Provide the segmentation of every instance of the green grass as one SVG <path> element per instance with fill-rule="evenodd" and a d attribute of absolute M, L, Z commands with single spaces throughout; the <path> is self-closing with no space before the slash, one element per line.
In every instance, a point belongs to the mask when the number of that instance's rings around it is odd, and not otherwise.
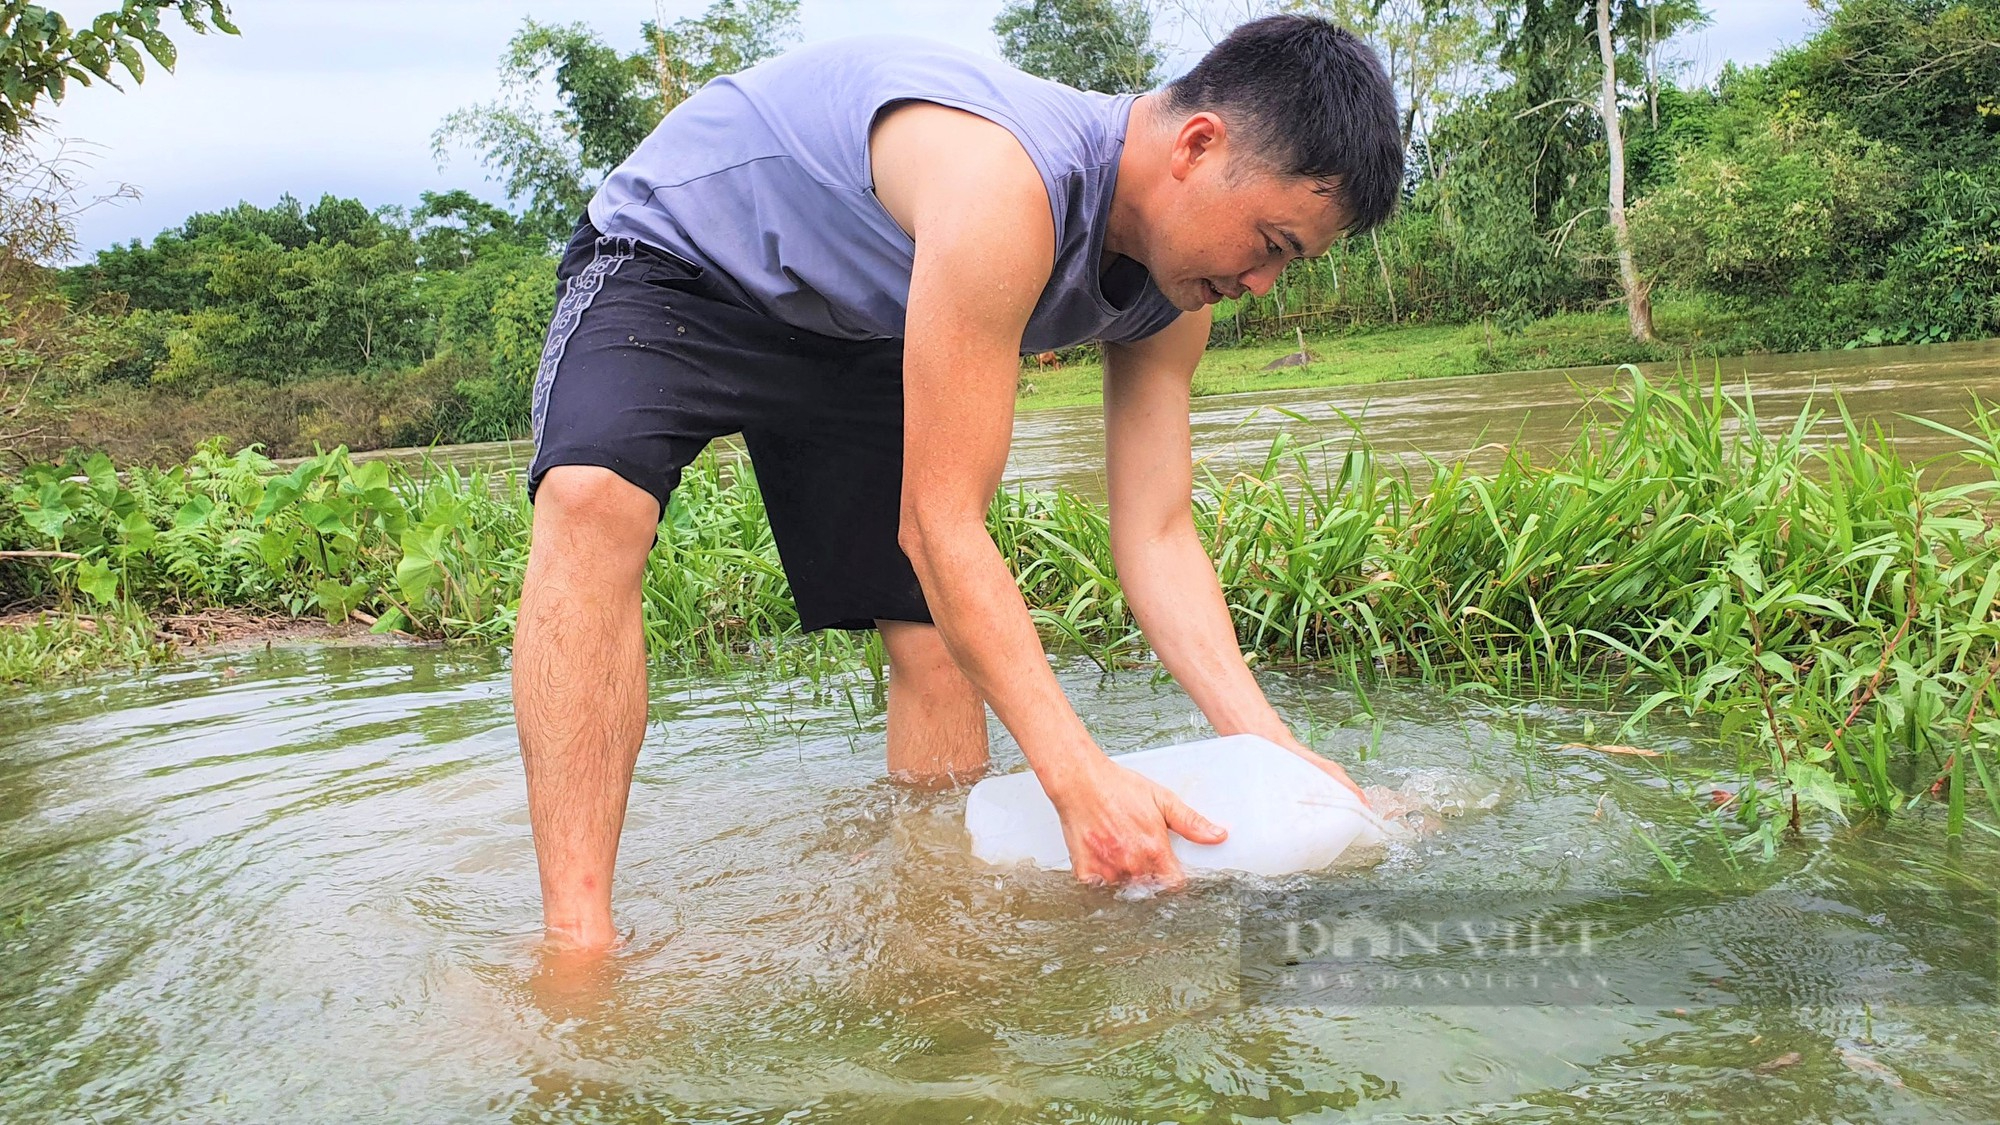
<path fill-rule="evenodd" d="M 93 614 L 51 614 L 29 623 L 0 626 L 0 684 L 58 679 L 109 665 L 141 665 L 172 658 L 172 645 L 161 640 L 144 613 L 121 607 Z"/>
<path fill-rule="evenodd" d="M 1742 318 L 1698 303 L 1668 302 L 1656 309 L 1656 325 L 1665 343 L 1648 346 L 1632 341 L 1623 312 L 1566 314 L 1534 321 L 1510 334 L 1488 325 L 1428 325 L 1374 329 L 1352 334 L 1304 336 L 1313 363 L 1265 371 L 1268 363 L 1299 350 L 1295 337 L 1209 348 L 1194 376 L 1193 393 L 1197 396 L 1371 384 L 1398 380 L 1552 368 L 1666 361 L 1693 356 L 1733 355 L 1758 349 Z M 1028 411 L 1101 402 L 1102 365 L 1094 359 L 1082 359 L 1057 369 L 1030 365 L 1024 369 L 1018 407 Z"/>
<path fill-rule="evenodd" d="M 1408 675 L 1501 699 L 1594 696 L 1627 716 L 1619 741 L 1641 741 L 1657 716 L 1704 717 L 1741 755 L 1752 784 L 1731 807 L 1740 846 L 1769 852 L 1807 815 L 1888 814 L 1941 793 L 1949 832 L 2000 821 L 2000 505 L 2000 409 L 1982 407 L 1956 436 L 1964 446 L 1948 482 L 1889 453 L 1881 434 L 1846 417 L 1833 444 L 1808 444 L 1815 417 L 1803 414 L 1774 436 L 1756 426 L 1754 402 L 1690 382 L 1661 390 L 1629 367 L 1570 450 L 1542 464 L 1517 451 L 1494 470 L 1443 461 L 1406 476 L 1362 446 L 1335 454 L 1279 441 L 1260 470 L 1204 481 L 1194 512 L 1246 650 L 1266 661 L 1332 668 L 1356 677 Z M 335 451 L 282 473 L 258 454 L 207 449 L 182 467 L 118 474 L 106 459 L 34 468 L 7 486 L 0 549 L 70 552 L 75 558 L 0 561 L 0 578 L 18 596 L 74 613 L 133 622 L 153 613 L 218 606 L 342 620 L 361 612 L 422 637 L 506 643 L 512 632 L 531 515 L 518 480 L 432 468 L 414 474 Z M 644 630 L 655 658 L 689 667 L 761 667 L 791 674 L 867 668 L 880 678 L 880 646 L 839 633 L 802 641 L 754 478 L 710 456 L 687 473 L 665 515 L 644 582 Z M 1116 579 L 1105 507 L 1070 492 L 1013 489 L 995 498 L 990 528 L 1046 638 L 1109 667 L 1144 663 L 1146 650 Z M 159 653 L 112 637 L 77 656 L 53 633 L 0 641 L 0 676 L 70 674 L 92 659 L 147 661 Z"/>

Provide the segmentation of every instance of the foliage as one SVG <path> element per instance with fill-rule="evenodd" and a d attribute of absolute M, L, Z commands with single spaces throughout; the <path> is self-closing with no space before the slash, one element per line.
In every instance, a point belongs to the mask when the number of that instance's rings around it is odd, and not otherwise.
<path fill-rule="evenodd" d="M 1781 55 L 1770 67 L 1772 80 L 1781 89 L 1797 89 L 1815 113 L 1837 114 L 1868 136 L 1920 156 L 1925 166 L 1983 164 L 2000 157 L 2000 0 L 1845 0 L 1834 5 L 1815 0 L 1814 6 L 1826 15 L 1825 29 L 1798 49 Z"/>
<path fill-rule="evenodd" d="M 296 379 L 314 370 L 359 371 L 381 364 L 404 365 L 422 358 L 427 326 L 418 292 L 413 243 L 407 237 L 378 237 L 365 244 L 338 238 L 318 239 L 294 251 L 273 244 L 232 249 L 211 260 L 204 300 L 168 340 L 168 357 L 154 375 L 159 382 L 207 384 L 231 376 L 275 383 Z"/>
<path fill-rule="evenodd" d="M 1142 0 L 1009 0 L 994 20 L 992 29 L 1005 59 L 1021 70 L 1076 88 L 1114 94 L 1144 93 L 1159 84 L 1163 53 L 1153 37 L 1152 17 Z"/>
<path fill-rule="evenodd" d="M 501 62 L 502 98 L 453 112 L 433 136 L 434 150 L 442 163 L 454 143 L 471 145 L 485 165 L 498 172 L 510 199 L 525 204 L 523 222 L 553 242 L 567 235 L 601 178 L 635 149 L 664 115 L 706 81 L 776 55 L 797 33 L 797 0 L 716 0 L 701 16 L 663 25 L 650 21 L 642 26 L 643 47 L 627 55 L 610 46 L 585 24 L 549 25 L 526 19 Z M 558 109 L 544 109 L 543 79 L 552 79 Z"/>
<path fill-rule="evenodd" d="M 0 133 L 17 134 L 33 121 L 39 101 L 60 103 L 71 81 L 87 86 L 97 79 L 114 86 L 113 69 L 121 67 L 134 83 L 145 80 L 145 55 L 171 73 L 178 50 L 161 26 L 162 11 L 175 11 L 189 29 L 199 34 L 212 29 L 237 35 L 224 0 L 125 0 L 119 8 L 100 14 L 83 27 L 73 27 L 59 12 L 23 0 L 0 0 Z"/>
<path fill-rule="evenodd" d="M 1884 240 L 1902 227 L 1909 189 L 1892 150 L 1833 118 L 1809 116 L 1789 97 L 1742 138 L 1683 150 L 1669 181 L 1633 207 L 1632 222 L 1645 259 L 1671 281 L 1773 295 L 1787 293 L 1807 275 L 1851 275 L 1854 259 L 1879 250 Z"/>
<path fill-rule="evenodd" d="M 1881 289 L 1883 314 L 1858 339 L 1863 343 L 1942 340 L 2000 335 L 2000 159 L 1970 169 L 1942 168 L 1928 174 L 1915 192 L 1914 231 L 1891 246 Z"/>
<path fill-rule="evenodd" d="M 556 296 L 546 270 L 532 266 L 515 268 L 504 276 L 490 307 L 490 350 L 487 375 L 459 386 L 468 401 L 468 419 L 459 431 L 466 440 L 499 440 L 515 435 L 529 416 L 531 392 L 543 348 L 546 329 L 554 313 Z"/>
<path fill-rule="evenodd" d="M 2000 762 L 2000 536 L 1987 517 L 2000 491 L 2000 411 L 1978 408 L 1951 478 L 1932 482 L 1842 413 L 1830 445 L 1813 411 L 1775 432 L 1758 427 L 1753 402 L 1689 383 L 1661 390 L 1630 371 L 1628 387 L 1595 403 L 1596 421 L 1567 453 L 1544 466 L 1510 452 L 1496 469 L 1449 461 L 1403 476 L 1362 445 L 1321 476 L 1304 449 L 1278 443 L 1261 471 L 1206 481 L 1195 515 L 1246 648 L 1266 658 L 1417 675 L 1497 697 L 1608 692 L 1626 701 L 1628 739 L 1665 713 L 1712 716 L 1762 778 L 1736 809 L 1746 847 L 1771 847 L 1805 809 L 1894 811 L 1938 786 L 1952 793 L 1954 832 Z M 414 475 L 337 450 L 282 472 L 252 450 L 229 456 L 212 446 L 181 467 L 118 473 L 106 457 L 34 469 L 8 489 L 0 549 L 66 551 L 76 558 L 0 561 L 0 579 L 13 594 L 84 614 L 120 614 L 225 605 L 341 620 L 359 612 L 419 636 L 506 640 L 518 600 L 530 513 L 518 482 L 436 468 Z M 691 470 L 664 515 L 645 581 L 644 632 L 658 659 L 730 663 L 797 631 L 756 483 L 743 466 L 708 457 Z M 1069 493 L 1013 490 L 996 498 L 990 527 L 1044 633 L 1112 667 L 1145 653 L 1111 563 L 1106 510 Z"/>

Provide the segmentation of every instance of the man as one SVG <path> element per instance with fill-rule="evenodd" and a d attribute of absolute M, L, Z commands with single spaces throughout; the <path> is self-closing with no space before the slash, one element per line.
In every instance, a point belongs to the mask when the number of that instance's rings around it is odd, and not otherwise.
<path fill-rule="evenodd" d="M 640 583 L 662 509 L 683 468 L 712 437 L 742 431 L 805 629 L 879 627 L 890 657 L 888 767 L 896 778 L 925 785 L 976 778 L 988 761 L 984 704 L 1012 731 L 1058 811 L 1079 881 L 1181 883 L 1168 832 L 1211 844 L 1225 835 L 1163 788 L 1108 761 L 1068 704 L 984 520 L 1008 455 L 1020 355 L 1095 340 L 1103 345 L 1112 550 L 1128 601 L 1155 651 L 1219 733 L 1260 733 L 1352 784 L 1291 734 L 1246 669 L 1218 582 L 1192 523 L 1188 398 L 1215 300 L 1269 290 L 1284 265 L 1385 219 L 1402 183 L 1402 155 L 1393 94 L 1373 53 L 1346 32 L 1306 16 L 1276 16 L 1243 25 L 1165 91 L 1138 97 L 1080 93 L 955 49 L 908 38 L 857 38 L 806 48 L 707 86 L 673 112 L 598 192 L 559 269 L 559 300 L 534 390 L 533 543 L 517 625 L 513 687 L 549 938 L 558 945 L 596 951 L 614 943 L 610 882 L 647 709 Z"/>

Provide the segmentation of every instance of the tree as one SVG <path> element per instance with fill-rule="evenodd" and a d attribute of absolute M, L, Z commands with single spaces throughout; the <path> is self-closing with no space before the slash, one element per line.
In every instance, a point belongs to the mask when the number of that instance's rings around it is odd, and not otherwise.
<path fill-rule="evenodd" d="M 1631 332 L 1635 340 L 1648 343 L 1656 341 L 1649 286 L 1638 271 L 1625 204 L 1625 181 L 1626 167 L 1623 134 L 1618 97 L 1617 55 L 1613 43 L 1610 0 L 1596 0 L 1596 31 L 1603 71 L 1598 111 L 1605 131 L 1609 175 L 1608 220 L 1613 232 L 1618 255 L 1620 283 L 1624 294 Z"/>
<path fill-rule="evenodd" d="M 1535 161 L 1532 171 L 1537 217 L 1549 230 L 1568 220 L 1556 206 L 1557 197 L 1591 165 L 1600 165 L 1590 141 L 1602 136 L 1601 93 L 1603 66 L 1597 35 L 1596 0 L 1509 0 L 1491 5 L 1494 33 L 1499 43 L 1498 74 L 1533 134 L 1520 140 L 1534 145 Z M 1659 72 L 1658 44 L 1708 23 L 1698 0 L 1621 0 L 1610 6 L 1610 27 L 1616 47 L 1616 75 L 1623 88 L 1646 90 L 1648 77 Z"/>
<path fill-rule="evenodd" d="M 1871 138 L 1887 141 L 1940 166 L 1963 166 L 2000 158 L 2000 0 L 1848 0 L 1835 6 L 1816 0 L 1811 5 L 1825 17 L 1826 25 L 1810 42 L 1780 54 L 1770 66 L 1779 86 L 1799 89 L 1813 112 L 1838 114 Z"/>
<path fill-rule="evenodd" d="M 1152 17 L 1142 0 L 1009 0 L 992 25 L 1004 58 L 1023 71 L 1077 88 L 1117 94 L 1145 92 L 1157 86 L 1163 55 L 1153 38 Z"/>
<path fill-rule="evenodd" d="M 75 28 L 58 12 L 23 0 L 0 0 L 0 132 L 15 136 L 33 119 L 39 102 L 60 103 L 71 80 L 86 87 L 98 79 L 116 87 L 112 72 L 121 67 L 134 83 L 145 80 L 144 54 L 171 73 L 177 57 L 175 45 L 161 27 L 161 12 L 173 9 L 189 29 L 200 34 L 212 29 L 238 35 L 224 0 L 125 0 L 120 8 L 97 16 L 85 27 Z"/>
<path fill-rule="evenodd" d="M 699 18 L 684 18 L 664 26 L 650 20 L 642 25 L 642 35 L 653 64 L 652 84 L 659 94 L 659 116 L 663 116 L 713 78 L 732 74 L 780 54 L 798 37 L 798 0 L 716 0 Z"/>
<path fill-rule="evenodd" d="M 584 24 L 544 25 L 528 19 L 510 43 L 501 65 L 502 98 L 453 112 L 433 135 L 434 153 L 443 164 L 453 143 L 465 143 L 478 150 L 482 162 L 499 173 L 510 200 L 526 202 L 524 224 L 552 242 L 564 238 L 603 177 L 638 146 L 668 111 L 709 80 L 778 54 L 797 34 L 797 0 L 716 0 L 702 15 L 663 26 L 649 21 L 642 26 L 643 47 L 629 55 L 618 52 Z M 543 108 L 550 81 L 559 109 Z"/>
<path fill-rule="evenodd" d="M 322 238 L 294 251 L 268 241 L 258 245 L 219 248 L 209 263 L 208 299 L 189 316 L 186 327 L 169 337 L 169 357 L 156 378 L 161 382 L 200 384 L 239 377 L 278 385 L 318 371 L 348 373 L 378 366 L 411 363 L 421 358 L 429 328 L 418 290 L 414 245 L 405 232 L 389 227 L 370 243 Z"/>
<path fill-rule="evenodd" d="M 475 261 L 520 257 L 532 253 L 540 257 L 540 248 L 531 246 L 514 215 L 461 189 L 444 192 L 422 192 L 419 205 L 409 213 L 409 220 L 418 242 L 419 267 L 427 271 L 456 271 L 470 267 Z"/>
<path fill-rule="evenodd" d="M 1650 76 L 1657 72 L 1656 43 L 1706 22 L 1706 16 L 1694 0 L 1515 0 L 1493 6 L 1496 32 L 1502 44 L 1498 57 L 1502 76 L 1512 79 L 1502 99 L 1524 106 L 1513 114 L 1513 121 L 1530 127 L 1530 136 L 1513 138 L 1508 149 L 1535 153 L 1525 169 L 1535 224 L 1558 246 L 1568 245 L 1585 216 L 1604 211 L 1620 288 L 1636 340 L 1653 340 L 1649 295 L 1633 254 L 1625 213 L 1627 167 L 1621 86 L 1645 92 Z M 1593 180 L 1602 187 L 1587 195 L 1576 190 Z"/>

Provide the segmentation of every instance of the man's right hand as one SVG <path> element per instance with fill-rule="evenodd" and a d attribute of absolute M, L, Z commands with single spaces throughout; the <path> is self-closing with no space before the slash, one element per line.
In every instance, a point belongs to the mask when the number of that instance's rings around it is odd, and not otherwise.
<path fill-rule="evenodd" d="M 1167 788 L 1096 753 L 1094 762 L 1050 795 L 1060 817 L 1074 875 L 1079 882 L 1096 885 L 1142 884 L 1161 889 L 1176 889 L 1185 884 L 1184 870 L 1170 847 L 1170 831 L 1198 844 L 1220 844 L 1228 831 L 1203 817 Z"/>

